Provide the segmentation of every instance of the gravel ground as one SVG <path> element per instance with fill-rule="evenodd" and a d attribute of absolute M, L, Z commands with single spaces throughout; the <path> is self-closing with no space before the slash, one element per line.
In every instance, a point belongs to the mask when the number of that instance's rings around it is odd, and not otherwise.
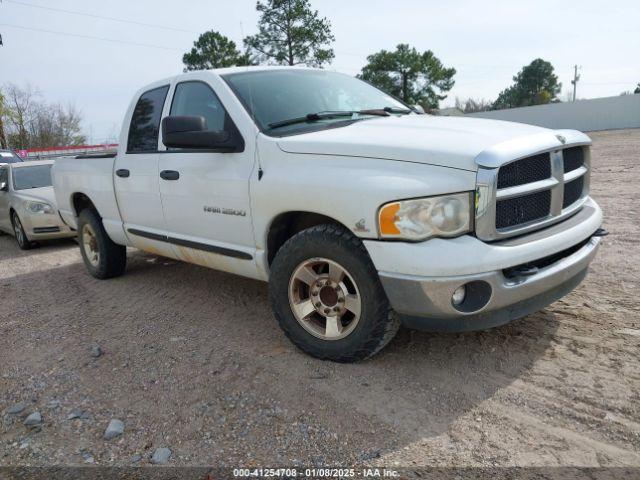
<path fill-rule="evenodd" d="M 543 311 L 503 327 L 483 332 L 460 334 L 434 334 L 404 331 L 374 359 L 350 366 L 314 360 L 297 351 L 281 333 L 268 307 L 266 284 L 132 251 L 126 276 L 110 281 L 96 281 L 86 273 L 74 242 L 55 242 L 26 253 L 19 251 L 11 237 L 0 237 L 0 465 L 50 465 L 54 464 L 147 465 L 170 452 L 167 465 L 285 466 L 300 465 L 475 466 L 640 466 L 640 311 L 637 293 L 640 287 L 640 193 L 640 130 L 594 133 L 592 192 L 606 213 L 605 226 L 610 232 L 586 282 L 572 294 Z M 121 420 L 125 429 L 107 441 L 105 431 L 112 420 Z"/>

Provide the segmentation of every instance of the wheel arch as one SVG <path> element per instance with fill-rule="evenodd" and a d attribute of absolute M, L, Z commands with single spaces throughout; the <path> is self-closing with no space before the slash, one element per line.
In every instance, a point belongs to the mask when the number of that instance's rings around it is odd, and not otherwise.
<path fill-rule="evenodd" d="M 13 205 L 9 207 L 9 214 L 12 227 L 14 226 L 14 214 L 17 215 L 17 212 Z"/>
<path fill-rule="evenodd" d="M 71 195 L 71 205 L 73 208 L 73 212 L 76 218 L 79 216 L 82 211 L 86 209 L 90 209 L 94 211 L 100 215 L 100 214 L 94 203 L 89 196 L 81 192 L 76 192 Z"/>
<path fill-rule="evenodd" d="M 338 225 L 349 231 L 349 229 L 341 222 L 332 217 L 315 212 L 297 210 L 291 211 L 283 212 L 274 217 L 268 227 L 266 245 L 268 266 L 270 266 L 278 251 L 287 240 L 303 230 L 317 225 L 326 224 L 331 224 Z"/>

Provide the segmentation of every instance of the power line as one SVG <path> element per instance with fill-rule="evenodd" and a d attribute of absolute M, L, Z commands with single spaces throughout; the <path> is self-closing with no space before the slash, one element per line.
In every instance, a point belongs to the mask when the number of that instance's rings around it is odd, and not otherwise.
<path fill-rule="evenodd" d="M 64 36 L 111 42 L 111 43 L 115 43 L 131 45 L 142 47 L 152 48 L 173 51 L 183 52 L 183 50 L 175 48 L 156 45 L 133 42 L 116 39 L 86 35 L 42 29 L 21 26 L 4 23 L 0 23 L 0 26 L 40 32 L 45 33 Z"/>
<path fill-rule="evenodd" d="M 52 7 L 33 4 L 28 3 L 16 0 L 4 0 L 5 2 L 35 8 L 51 11 L 99 19 L 148 27 L 169 30 L 186 33 L 198 34 L 199 32 L 163 25 L 154 24 L 141 22 L 119 18 L 99 15 L 76 11 Z"/>

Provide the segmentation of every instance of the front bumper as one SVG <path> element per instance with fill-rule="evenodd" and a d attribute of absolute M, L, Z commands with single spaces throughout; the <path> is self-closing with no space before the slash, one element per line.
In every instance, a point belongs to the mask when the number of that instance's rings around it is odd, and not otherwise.
<path fill-rule="evenodd" d="M 500 325 L 535 312 L 567 294 L 581 282 L 600 245 L 600 238 L 592 236 L 601 225 L 602 215 L 596 203 L 590 200 L 580 212 L 564 222 L 527 236 L 488 244 L 473 238 L 430 241 L 419 244 L 394 244 L 393 249 L 409 247 L 411 263 L 404 267 L 410 274 L 379 270 L 380 279 L 391 304 L 407 326 L 418 329 L 460 331 L 482 329 Z M 453 306 L 452 297 L 455 290 L 465 284 L 468 295 L 460 306 Z M 542 265 L 537 270 L 521 275 L 513 273 L 513 267 L 536 264 Z M 396 256 L 396 267 L 400 263 L 405 257 Z M 414 271 L 422 265 L 423 275 Z M 372 257 L 376 266 L 381 262 L 376 263 L 376 249 Z M 418 255 L 417 248 L 424 248 L 422 255 Z M 460 258 L 468 260 L 461 264 Z"/>
<path fill-rule="evenodd" d="M 22 225 L 29 240 L 35 241 L 40 240 L 47 240 L 73 237 L 77 234 L 65 224 L 57 213 L 53 214 L 33 214 L 23 210 L 20 215 Z"/>

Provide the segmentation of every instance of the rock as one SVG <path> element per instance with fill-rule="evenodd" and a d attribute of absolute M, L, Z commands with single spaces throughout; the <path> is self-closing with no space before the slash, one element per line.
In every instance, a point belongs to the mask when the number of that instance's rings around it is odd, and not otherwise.
<path fill-rule="evenodd" d="M 67 417 L 67 420 L 70 420 L 78 418 L 84 420 L 86 420 L 90 418 L 90 414 L 86 410 L 78 409 L 73 409 Z"/>
<path fill-rule="evenodd" d="M 138 463 L 142 460 L 142 456 L 138 454 L 134 454 L 130 459 L 130 462 L 133 463 Z"/>
<path fill-rule="evenodd" d="M 26 418 L 24 422 L 23 422 L 25 426 L 30 427 L 37 427 L 41 425 L 42 423 L 42 417 L 40 413 L 41 412 L 36 411 L 31 414 Z"/>
<path fill-rule="evenodd" d="M 91 346 L 90 351 L 90 355 L 95 358 L 96 358 L 100 357 L 103 353 L 102 349 L 99 344 L 95 344 Z"/>
<path fill-rule="evenodd" d="M 124 430 L 124 424 L 121 420 L 117 419 L 112 419 L 109 423 L 104 433 L 103 438 L 106 440 L 110 440 L 122 434 Z"/>
<path fill-rule="evenodd" d="M 47 403 L 47 407 L 51 409 L 55 409 L 59 407 L 60 405 L 60 401 L 56 400 L 52 400 Z"/>
<path fill-rule="evenodd" d="M 170 449 L 165 447 L 163 447 L 155 450 L 151 459 L 151 464 L 163 465 L 167 463 L 172 453 Z"/>
<path fill-rule="evenodd" d="M 303 423 L 299 424 L 301 425 L 298 425 L 299 432 L 306 438 L 310 437 L 309 436 L 309 426 Z"/>
<path fill-rule="evenodd" d="M 375 449 L 368 452 L 363 452 L 359 455 L 359 459 L 362 461 L 366 461 L 375 459 L 380 457 L 381 455 L 381 450 L 377 449 Z"/>
<path fill-rule="evenodd" d="M 318 369 L 311 373 L 309 376 L 310 379 L 328 379 L 330 374 L 326 371 L 320 370 Z"/>
<path fill-rule="evenodd" d="M 8 415 L 9 414 L 15 415 L 20 413 L 26 408 L 26 404 L 24 402 L 20 402 L 20 403 L 14 405 L 10 407 L 7 411 Z"/>
<path fill-rule="evenodd" d="M 84 450 L 80 452 L 83 459 L 85 463 L 92 464 L 96 461 L 95 460 L 93 456 L 90 452 Z"/>

